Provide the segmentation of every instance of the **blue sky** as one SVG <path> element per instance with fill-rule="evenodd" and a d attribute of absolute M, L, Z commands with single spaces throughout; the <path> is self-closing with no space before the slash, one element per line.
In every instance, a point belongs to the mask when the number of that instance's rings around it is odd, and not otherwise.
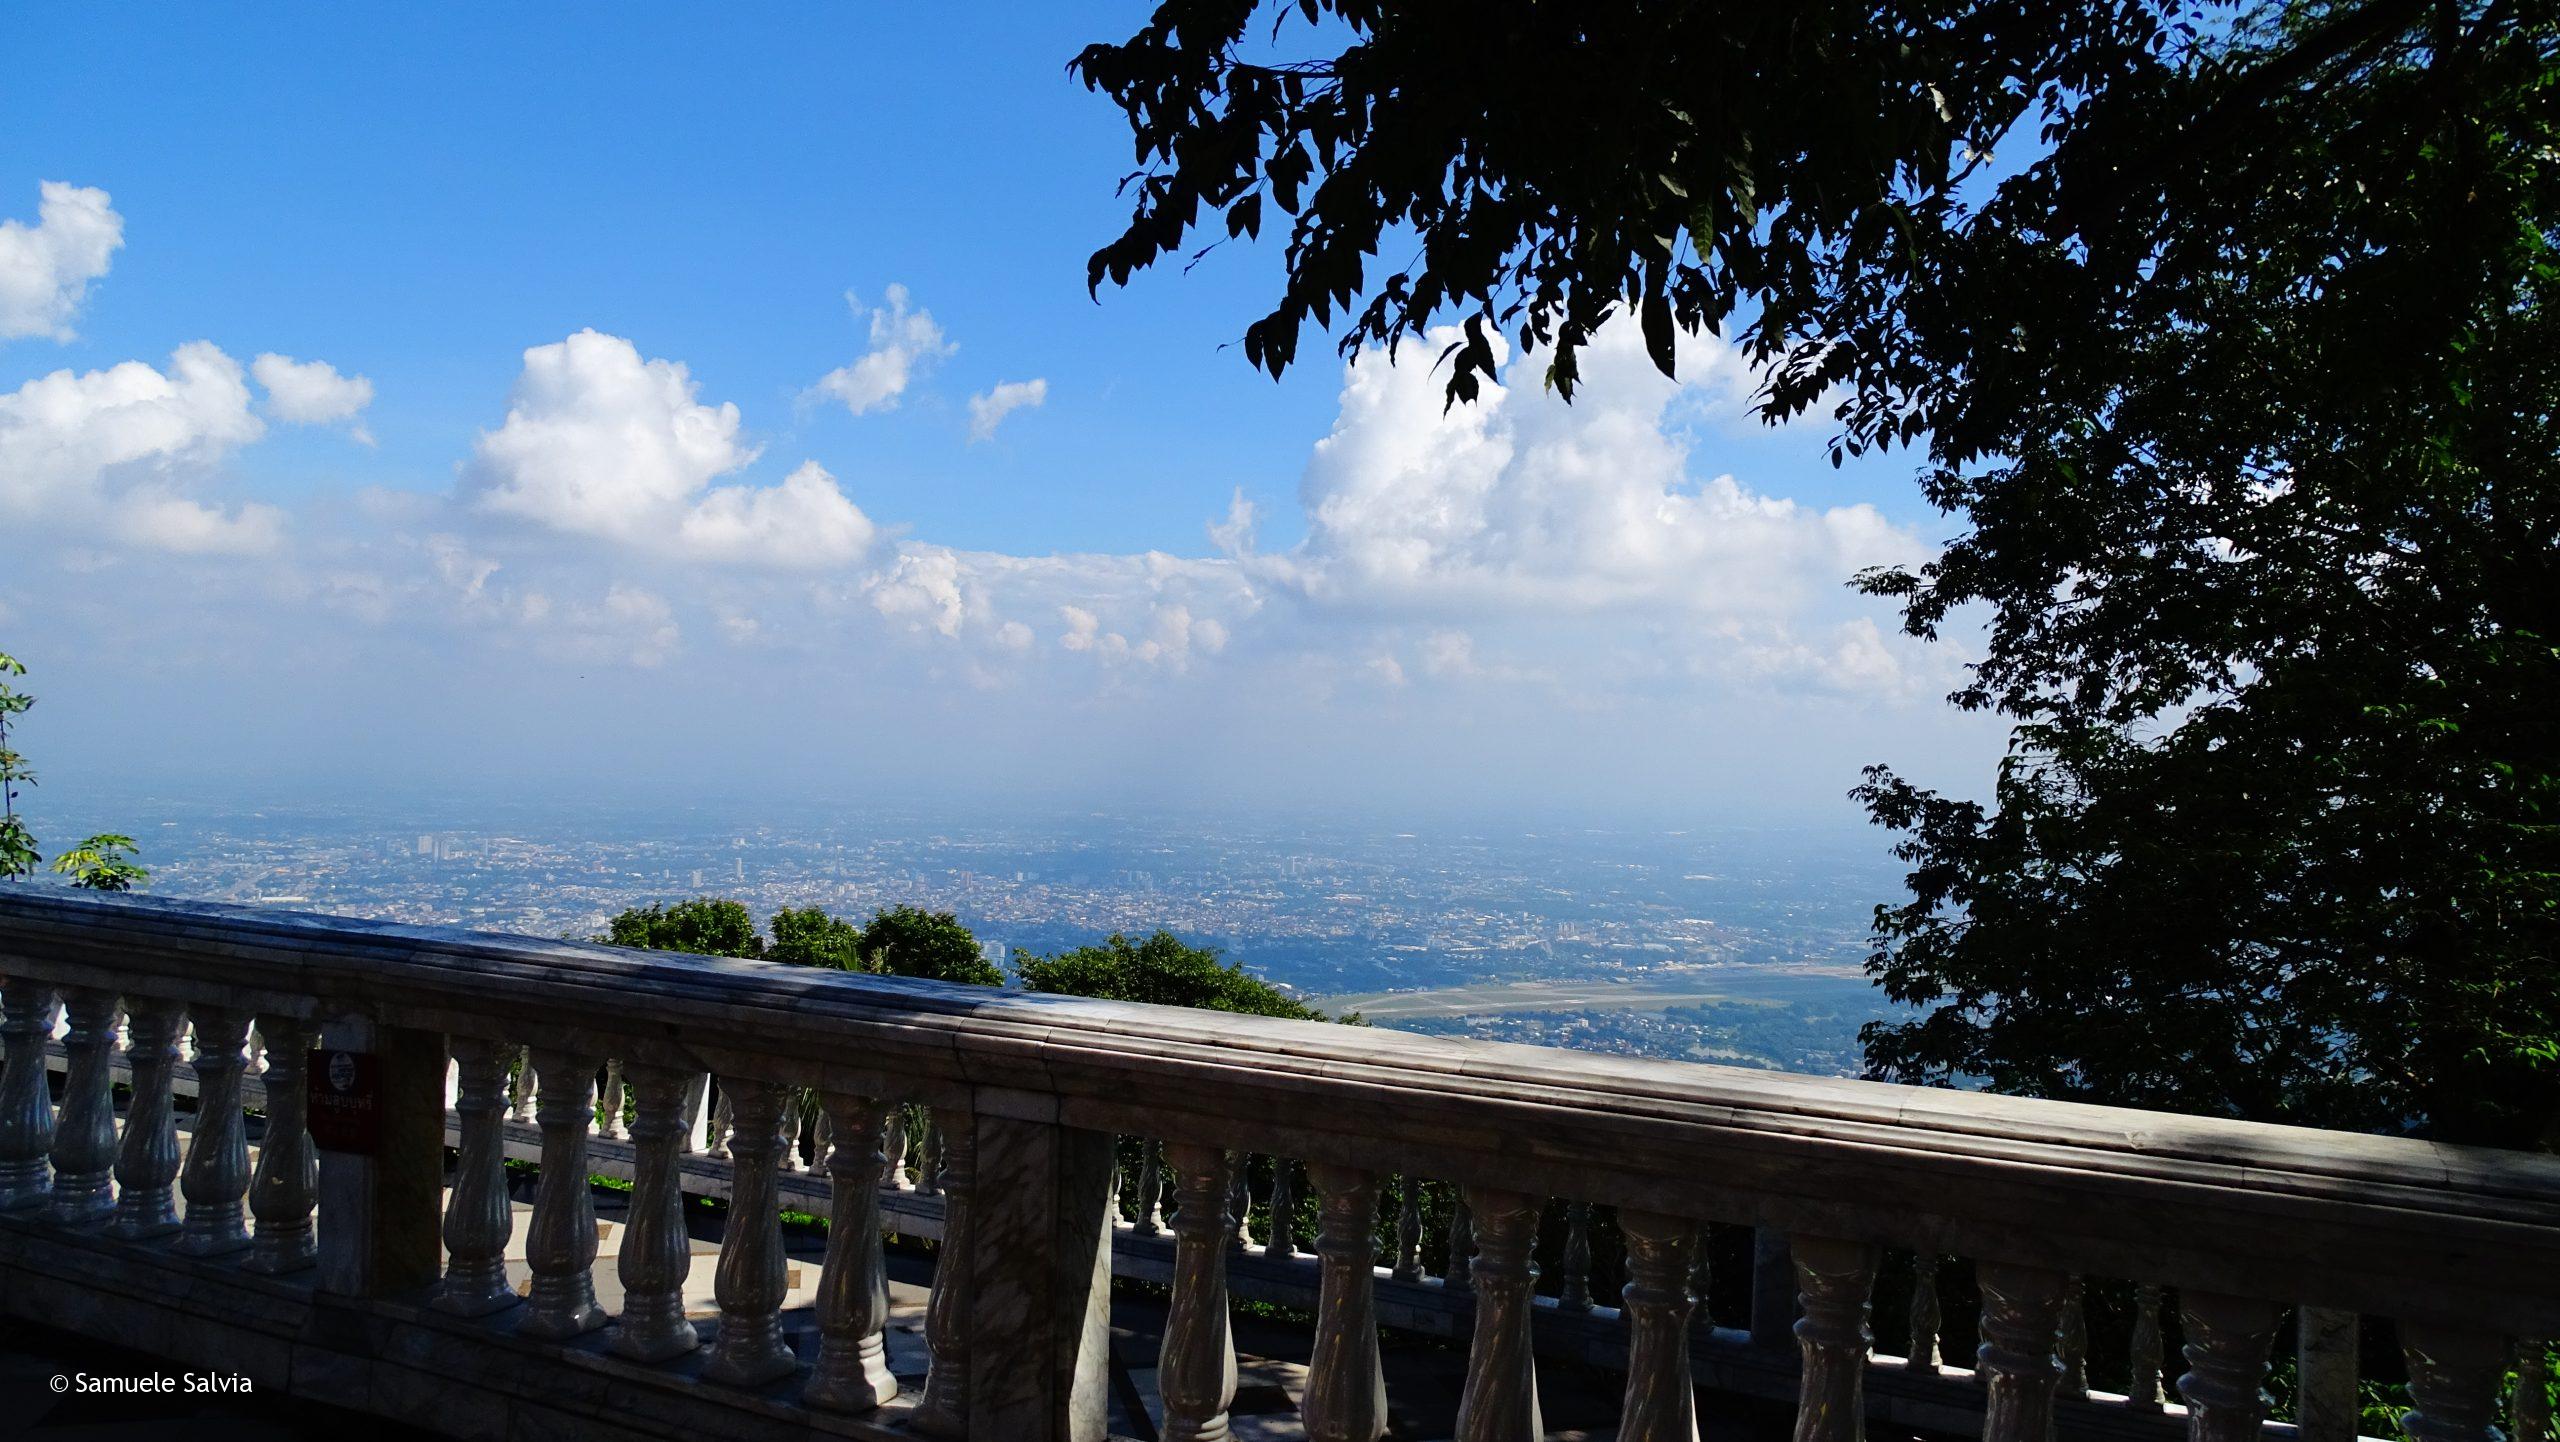
<path fill-rule="evenodd" d="M 0 644 L 39 668 L 57 773 L 187 774 L 211 750 L 263 784 L 372 785 L 388 768 L 584 788 L 656 785 L 671 766 L 719 785 L 1034 789 L 1044 796 L 1327 793 L 1424 801 L 1586 797 L 1595 808 L 1694 795 L 1701 806 L 1830 807 L 1867 759 L 1972 777 L 1997 739 L 1939 704 L 1961 650 L 1910 646 L 1838 584 L 1859 563 L 1922 558 L 1940 533 L 1898 456 L 1833 471 L 1818 424 L 1767 433 L 1740 413 L 1748 379 L 1714 342 L 1691 346 L 1683 389 L 1604 362 L 1607 393 L 1565 412 L 1526 381 L 1484 415 L 1441 417 L 1419 365 L 1343 367 L 1311 336 L 1304 366 L 1276 385 L 1225 348 L 1273 293 L 1277 248 L 1240 246 L 1090 300 L 1082 262 L 1125 216 L 1112 187 L 1131 162 L 1118 114 L 1064 72 L 1079 46 L 1135 27 L 1137 6 L 960 8 L 816 5 L 689 8 L 15 6 L 0 17 L 0 223 L 0 444 Z M 976 429 L 988 397 L 1037 398 Z M 38 185 L 70 187 L 50 220 Z"/>

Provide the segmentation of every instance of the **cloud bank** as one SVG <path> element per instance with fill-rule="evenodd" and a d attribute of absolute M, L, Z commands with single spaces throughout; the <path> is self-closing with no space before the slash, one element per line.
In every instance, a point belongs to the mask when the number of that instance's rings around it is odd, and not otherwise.
<path fill-rule="evenodd" d="M 253 478 L 271 427 L 339 427 L 366 443 L 377 383 L 330 361 L 261 351 L 245 366 L 210 340 L 186 341 L 166 358 L 39 376 L 0 397 L 0 614 L 72 628 L 71 577 L 116 564 L 135 639 L 177 648 L 255 636 L 249 654 L 307 654 L 337 643 L 354 665 L 399 637 L 427 665 L 474 673 L 515 665 L 520 685 L 623 671 L 725 676 L 741 697 L 806 683 L 818 715 L 861 708 L 930 751 L 960 719 L 1018 716 L 1065 737 L 1151 738 L 1164 756 L 1215 730 L 1271 756 L 1429 736 L 1415 756 L 1436 765 L 1462 735 L 1484 756 L 1605 718 L 1640 739 L 1673 715 L 1908 716 L 1949 684 L 1961 655 L 1900 638 L 1844 582 L 1862 567 L 1925 559 L 1923 539 L 1866 505 L 1814 507 L 1768 493 L 1714 463 L 1719 421 L 1749 387 L 1730 351 L 1704 346 L 1667 382 L 1623 327 L 1605 328 L 1585 355 L 1581 398 L 1569 407 L 1537 385 L 1538 358 L 1519 359 L 1474 405 L 1445 408 L 1432 343 L 1346 365 L 1327 433 L 1238 489 L 1195 555 L 1149 550 L 1028 553 L 967 547 L 876 520 L 857 502 L 865 457 L 797 456 L 788 403 L 761 417 L 702 389 L 684 362 L 592 328 L 522 350 L 502 405 L 426 464 L 441 485 L 389 470 L 377 453 L 286 507 Z M 39 224 L 0 230 L 0 316 L 24 334 L 61 334 L 122 236 L 104 193 L 48 184 Z M 865 318 L 870 349 L 811 388 L 856 415 L 889 411 L 959 349 L 910 292 L 893 286 Z M 1046 379 L 983 380 L 969 400 L 969 443 L 1048 399 Z"/>

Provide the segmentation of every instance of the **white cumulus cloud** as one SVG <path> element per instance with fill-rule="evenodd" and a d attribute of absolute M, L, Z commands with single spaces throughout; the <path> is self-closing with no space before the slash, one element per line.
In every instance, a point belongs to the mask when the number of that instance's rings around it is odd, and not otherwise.
<path fill-rule="evenodd" d="M 911 546 L 903 548 L 893 565 L 865 585 L 874 608 L 884 617 L 949 637 L 957 637 L 971 610 L 970 597 L 963 591 L 963 564 L 959 553 L 945 547 Z"/>
<path fill-rule="evenodd" d="M 973 443 L 991 439 L 1000 423 L 1016 410 L 1039 407 L 1044 404 L 1047 390 L 1045 377 L 1030 380 L 1002 382 L 988 391 L 971 397 L 968 403 L 971 420 L 969 436 Z"/>
<path fill-rule="evenodd" d="M 55 371 L 0 397 L 0 514 L 80 534 L 178 552 L 254 552 L 270 549 L 281 539 L 283 516 L 273 507 L 249 503 L 226 512 L 193 499 L 184 490 L 213 471 L 232 450 L 264 434 L 240 365 L 208 341 L 179 346 L 165 372 L 135 360 L 91 372 Z"/>
<path fill-rule="evenodd" d="M 1754 492 L 1729 475 L 1692 478 L 1688 440 L 1665 421 L 1680 388 L 1654 371 L 1632 326 L 1604 327 L 1583 358 L 1584 385 L 1570 406 L 1543 389 L 1489 386 L 1476 404 L 1447 407 L 1431 366 L 1371 355 L 1347 370 L 1341 412 L 1330 435 L 1318 443 L 1301 485 L 1309 539 L 1271 569 L 1314 599 L 1392 611 L 1579 611 L 1639 607 L 1738 615 L 1783 615 L 1831 594 L 1864 565 L 1918 560 L 1928 548 L 1866 504 L 1819 510 Z M 1434 356 L 1454 333 L 1413 349 L 1414 356 Z"/>
<path fill-rule="evenodd" d="M 846 300 L 858 315 L 868 315 L 870 350 L 853 364 L 836 369 L 817 382 L 812 391 L 841 402 L 855 416 L 894 408 L 911 383 L 956 350 L 928 311 L 913 306 L 910 293 L 904 285 L 892 284 L 886 288 L 884 305 L 867 309 L 849 292 Z"/>
<path fill-rule="evenodd" d="M 1705 379 L 1684 388 L 1654 370 L 1633 325 L 1605 326 L 1582 357 L 1584 383 L 1570 405 L 1538 386 L 1487 385 L 1476 404 L 1444 405 L 1443 378 L 1428 363 L 1455 334 L 1437 335 L 1399 364 L 1374 351 L 1346 369 L 1337 422 L 1312 453 L 1300 485 L 1307 537 L 1283 553 L 1255 551 L 1255 508 L 1239 493 L 1211 539 L 1250 573 L 1346 620 L 1538 628 L 1563 661 L 1589 652 L 1559 638 L 1558 627 L 1621 637 L 1634 618 L 1670 624 L 1687 645 L 1730 677 L 1886 690 L 1904 649 L 1884 643 L 1844 584 L 1865 566 L 1918 562 L 1931 548 L 1867 504 L 1818 508 L 1753 491 L 1729 474 L 1698 475 L 1682 418 L 1726 405 L 1741 391 L 1731 364 L 1697 367 Z M 1472 637 L 1447 629 L 1425 640 L 1419 670 L 1434 678 L 1548 675 L 1547 667 L 1481 663 Z"/>
<path fill-rule="evenodd" d="M 481 435 L 465 473 L 465 487 L 481 510 L 680 559 L 796 568 L 849 564 L 870 548 L 875 527 L 823 468 L 805 463 L 776 488 L 712 483 L 758 459 L 759 450 L 740 439 L 741 417 L 735 404 L 705 405 L 682 363 L 642 357 L 631 341 L 589 329 L 557 343 L 529 348 L 503 425 Z"/>
<path fill-rule="evenodd" d="M 30 227 L 18 220 L 0 221 L 0 339 L 42 335 L 67 340 L 71 337 L 70 322 L 85 298 L 89 282 L 107 274 L 112 253 L 122 245 L 122 218 L 113 210 L 107 191 L 55 181 L 41 182 L 37 225 Z"/>
<path fill-rule="evenodd" d="M 761 561 L 816 565 L 858 557 L 870 548 L 875 529 L 868 517 L 844 495 L 834 478 L 815 461 L 803 463 L 775 487 L 726 486 L 711 490 L 681 520 L 677 534 L 678 549 L 693 558 L 749 563 Z"/>
<path fill-rule="evenodd" d="M 319 425 L 354 421 L 374 399 L 374 385 L 367 376 L 343 376 L 328 361 L 298 361 L 278 353 L 262 353 L 252 362 L 251 373 L 267 393 L 267 414 L 290 424 Z M 366 444 L 372 444 L 372 437 L 360 424 L 351 426 L 351 435 Z"/>

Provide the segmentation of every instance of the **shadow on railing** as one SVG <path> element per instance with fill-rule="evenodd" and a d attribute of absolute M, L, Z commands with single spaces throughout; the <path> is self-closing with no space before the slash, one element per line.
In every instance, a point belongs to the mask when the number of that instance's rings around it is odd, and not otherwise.
<path fill-rule="evenodd" d="M 256 1354 L 255 1337 L 290 1334 L 273 1383 L 381 1409 L 442 1377 L 515 1408 L 658 1418 L 741 1436 L 818 1424 L 853 1435 L 1099 1438 L 1098 1279 L 1107 1272 L 1171 1289 L 1157 1381 L 1163 1437 L 1221 1437 L 1236 1385 L 1229 1298 L 1303 1309 L 1314 1337 L 1301 1412 L 1309 1437 L 1377 1439 L 1386 1423 L 1379 1327 L 1469 1340 L 1460 1439 L 1537 1436 L 1536 1358 L 1571 1359 L 1625 1374 L 1620 1438 L 1693 1438 L 1697 1387 L 1798 1400 L 1798 1442 L 1854 1438 L 1861 1418 L 2014 1442 L 2069 1436 L 2354 1437 L 2360 1318 L 2397 1327 L 2426 1442 L 2486 1442 L 2516 1338 L 2560 1332 L 2560 1161 L 2409 1142 L 1418 1037 L 231 908 L 28 893 L 1 896 L 0 1239 L 47 1237 L 0 1260 L 62 1326 L 88 1314 L 136 1325 L 100 1293 L 149 1290 L 148 1264 L 184 1267 L 189 1289 L 229 1276 L 303 1279 L 230 1298 L 237 1322 L 153 1321 L 175 1358 Z M 937 1242 L 922 1395 L 904 1397 L 884 1358 L 883 1233 Z M 370 1132 L 321 1157 L 300 1112 L 315 1025 L 372 1110 Z M 781 1213 L 833 1217 L 807 1364 L 785 1327 Z M 728 1202 L 710 1335 L 684 1316 L 687 1196 Z M 618 1318 L 596 1305 L 593 1175 L 631 1184 Z M 2083 1276 L 2131 1318 L 2120 1393 L 2092 1388 Z M 2261 1383 L 2288 1311 L 2298 1337 L 2292 1425 L 2270 1421 Z M 518 1286 L 504 1173 L 509 1159 L 540 1164 Z M 1908 1356 L 1875 1354 L 1869 1304 L 1882 1268 L 1908 1299 L 1886 1323 Z M 2546 1428 L 2532 1347 L 2506 1406 L 2520 1439 Z M 524 1364 L 528 1352 L 612 1383 L 585 1401 Z M 357 1348 L 332 1345 L 330 1316 L 396 1324 Z M 1972 1371 L 1943 1361 L 1948 1334 L 1978 1337 Z M 2162 1358 L 2178 1336 L 2186 1363 L 2170 1402 Z"/>

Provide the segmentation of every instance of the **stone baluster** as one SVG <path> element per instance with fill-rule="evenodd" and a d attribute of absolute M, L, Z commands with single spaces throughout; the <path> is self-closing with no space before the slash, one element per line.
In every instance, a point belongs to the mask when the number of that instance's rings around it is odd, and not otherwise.
<path fill-rule="evenodd" d="M 950 1116 L 936 1129 L 944 1138 L 946 1157 L 944 1230 L 927 1307 L 925 1334 L 929 1356 L 926 1386 L 910 1424 L 928 1435 L 955 1439 L 967 1436 L 970 1381 L 970 1275 L 975 1264 L 972 1201 L 975 1185 L 975 1126 L 968 1113 Z"/>
<path fill-rule="evenodd" d="M 1794 1442 L 1859 1442 L 1865 1436 L 1863 1383 L 1871 1344 L 1871 1291 L 1878 1260 L 1875 1247 L 1866 1243 L 1797 1233 L 1790 1237 L 1790 1250 L 1798 1282 L 1800 1316 L 1793 1328 L 1803 1354 Z"/>
<path fill-rule="evenodd" d="M 2054 1353 L 2065 1278 L 2059 1271 L 1982 1261 L 1976 1268 L 1982 1299 L 1977 1370 L 1985 1389 L 1984 1442 L 2048 1442 L 2052 1429 L 2053 1393 L 2061 1371 Z"/>
<path fill-rule="evenodd" d="M 1131 1228 L 1139 1235 L 1159 1235 L 1165 1228 L 1162 1210 L 1163 1180 L 1159 1144 L 1152 1139 L 1142 1137 L 1139 1142 L 1140 1167 L 1135 1189 L 1135 1217 Z"/>
<path fill-rule="evenodd" d="M 715 1295 L 721 1315 L 718 1337 L 703 1374 L 707 1380 L 738 1386 L 760 1386 L 790 1373 L 798 1364 L 781 1324 L 780 1311 L 787 1289 L 787 1268 L 780 1228 L 778 1178 L 785 1109 L 792 1093 L 784 1085 L 742 1079 L 732 1082 L 724 1078 L 723 1088 L 732 1098 L 733 1189 L 715 1277 Z"/>
<path fill-rule="evenodd" d="M 1471 1204 L 1464 1188 L 1453 1188 L 1444 1279 L 1446 1289 L 1463 1293 L 1472 1291 L 1474 1282 L 1471 1260 L 1476 1248 Z"/>
<path fill-rule="evenodd" d="M 538 1084 L 537 1069 L 530 1047 L 517 1050 L 513 1058 L 517 1064 L 512 1087 L 512 1108 L 508 1119 L 520 1122 L 535 1122 L 538 1108 Z"/>
<path fill-rule="evenodd" d="M 1232 1192 L 1230 1157 L 1216 1148 L 1169 1142 L 1165 1148 L 1166 1165 L 1173 1176 L 1175 1258 L 1171 1297 L 1160 1351 L 1158 1382 L 1163 1404 L 1163 1442 L 1222 1442 L 1230 1436 L 1228 1413 L 1236 1394 L 1237 1374 L 1227 1298 L 1225 1247 L 1232 1241 L 1232 1222 L 1226 1211 Z"/>
<path fill-rule="evenodd" d="M 1593 1307 L 1590 1289 L 1591 1251 L 1590 1238 L 1591 1204 L 1577 1201 L 1566 1204 L 1566 1234 L 1559 1259 L 1560 1273 L 1557 1297 L 1558 1310 L 1570 1314 L 1588 1313 Z"/>
<path fill-rule="evenodd" d="M 319 1162 L 308 1130 L 307 1065 L 310 1031 L 302 1019 L 271 1014 L 260 1019 L 260 1033 L 264 1043 L 264 1121 L 256 1167 L 250 1183 L 248 1205 L 254 1223 L 250 1251 L 243 1264 L 250 1271 L 272 1275 L 292 1274 L 315 1265 L 317 1256 L 313 1217 Z"/>
<path fill-rule="evenodd" d="M 1942 1259 L 1937 1253 L 1923 1251 L 1914 1255 L 1913 1287 L 1907 1317 L 1909 1340 L 1905 1366 L 1911 1372 L 1937 1374 L 1942 1368 L 1940 1338 L 1943 1321 L 1938 1275 Z"/>
<path fill-rule="evenodd" d="M 1707 1224 L 1700 1223 L 1695 1226 L 1692 1238 L 1692 1259 L 1688 1276 L 1688 1287 L 1691 1295 L 1703 1305 L 1710 1296 L 1711 1264 L 1709 1243 L 1710 1235 Z"/>
<path fill-rule="evenodd" d="M 2135 1288 L 2135 1315 L 2129 1339 L 2129 1380 L 2126 1406 L 2135 1411 L 2157 1413 L 2164 1409 L 2166 1397 L 2162 1384 L 2162 1289 L 2158 1284 L 2140 1283 Z"/>
<path fill-rule="evenodd" d="M 866 1412 L 894 1399 L 900 1389 L 885 1360 L 885 1337 L 888 1309 L 879 1200 L 883 1160 L 881 1141 L 886 1119 L 897 1111 L 896 1105 L 845 1093 L 822 1094 L 831 1144 L 824 1162 L 831 1182 L 831 1210 L 827 1250 L 817 1300 L 820 1349 L 803 1397 L 809 1405 L 840 1412 Z"/>
<path fill-rule="evenodd" d="M 624 1062 L 618 1059 L 608 1059 L 605 1064 L 604 1080 L 599 1108 L 598 1135 L 608 1139 L 625 1140 L 630 1137 L 625 1120 L 627 1088 Z M 676 1123 L 681 1128 L 681 1118 Z"/>
<path fill-rule="evenodd" d="M 1628 1279 L 1622 1291 L 1628 1334 L 1627 1382 L 1618 1435 L 1619 1442 L 1698 1442 L 1689 1347 L 1689 1323 L 1697 1299 L 1689 1284 L 1699 1230 L 1695 1223 L 1654 1213 L 1622 1209 L 1618 1220 L 1625 1242 Z"/>
<path fill-rule="evenodd" d="M 2180 1314 L 2186 1340 L 2182 1351 L 2189 1369 L 2178 1378 L 2178 1390 L 2189 1408 L 2189 1442 L 2254 1442 L 2261 1434 L 2268 1402 L 2263 1388 L 2270 1346 L 2281 1314 L 2273 1302 L 2182 1289 Z"/>
<path fill-rule="evenodd" d="M 195 1124 L 180 1180 L 187 1208 L 176 1249 L 195 1256 L 225 1255 L 249 1248 L 244 1201 L 250 1178 L 245 1115 L 241 1096 L 249 1018 L 245 1013 L 208 1007 L 194 1013 L 195 1069 L 198 1090 Z"/>
<path fill-rule="evenodd" d="M 179 1003 L 157 999 L 136 999 L 129 1007 L 131 1091 L 122 1141 L 114 1167 L 117 1196 L 108 1234 L 124 1241 L 162 1236 L 180 1231 L 173 1189 L 181 1163 L 172 1098 L 173 1073 L 179 1057 L 183 1010 Z"/>
<path fill-rule="evenodd" d="M 1417 1176 L 1405 1175 L 1399 1178 L 1400 1197 L 1397 1218 L 1395 1260 L 1390 1274 L 1396 1281 L 1420 1282 L 1425 1276 L 1421 1255 L 1423 1224 L 1421 1201 L 1422 1182 Z"/>
<path fill-rule="evenodd" d="M 717 1092 L 712 1108 L 709 1134 L 710 1140 L 705 1150 L 705 1155 L 718 1160 L 730 1160 L 735 1128 L 733 1101 L 730 1086 L 724 1081 L 715 1078 L 714 1085 Z"/>
<path fill-rule="evenodd" d="M 1275 1155 L 1273 1159 L 1273 1177 L 1269 1197 L 1270 1217 L 1265 1255 L 1283 1258 L 1296 1257 L 1300 1252 L 1296 1232 L 1295 1160 Z"/>
<path fill-rule="evenodd" d="M 481 1316 L 512 1308 L 521 1300 L 510 1281 L 505 1253 L 513 1225 L 505 1179 L 503 1131 L 508 1115 L 508 1065 L 516 1050 L 486 1039 L 458 1036 L 450 1039 L 459 1134 L 458 1161 L 443 1223 L 443 1237 L 449 1259 L 441 1289 L 432 1306 L 462 1316 Z"/>
<path fill-rule="evenodd" d="M 48 1155 L 56 1136 L 46 1043 L 52 1025 L 53 995 L 50 989 L 28 980 L 14 979 L 0 985 L 0 1047 L 5 1047 L 5 1060 L 0 1062 L 0 1213 L 42 1207 L 51 1192 L 52 1170 Z"/>
<path fill-rule="evenodd" d="M 908 1175 L 906 1162 L 909 1147 L 908 1120 L 904 1106 L 893 1105 L 884 1126 L 881 1183 L 885 1189 L 895 1192 L 913 1192 L 915 1184 Z"/>
<path fill-rule="evenodd" d="M 2086 1357 L 2088 1341 L 2085 1306 L 2085 1281 L 2077 1275 L 2068 1278 L 2057 1325 L 2056 1356 L 2061 1368 L 2056 1394 L 2061 1399 L 2085 1401 L 2088 1396 Z"/>
<path fill-rule="evenodd" d="M 684 1285 L 691 1266 L 690 1239 L 685 1225 L 678 1142 L 686 1126 L 685 1093 L 691 1074 L 675 1068 L 634 1064 L 622 1070 L 637 1111 L 629 1129 L 636 1156 L 628 1222 L 617 1259 L 617 1274 L 625 1296 L 613 1345 L 617 1353 L 646 1363 L 662 1362 L 695 1350 L 701 1339 L 685 1314 Z"/>
<path fill-rule="evenodd" d="M 531 1278 L 528 1303 L 516 1329 L 523 1335 L 554 1340 L 570 1338 L 604 1327 L 609 1319 L 594 1296 L 592 1270 L 599 1246 L 590 1180 L 588 1137 L 593 1122 L 595 1080 L 600 1064 L 599 1058 L 537 1048 L 531 1054 L 537 1089 L 541 1147 L 537 1193 L 527 1234 L 526 1259 Z"/>
<path fill-rule="evenodd" d="M 1227 1203 L 1232 1223 L 1232 1245 L 1241 1250 L 1255 1245 L 1250 1225 L 1250 1214 L 1254 1198 L 1250 1182 L 1251 1155 L 1239 1152 L 1233 1155 Z"/>
<path fill-rule="evenodd" d="M 1532 1346 L 1532 1302 L 1537 1269 L 1531 1258 L 1541 1206 L 1530 1195 L 1468 1185 L 1461 1196 L 1473 1223 L 1475 1251 L 1471 1268 L 1476 1303 L 1474 1332 L 1455 1427 L 1455 1442 L 1536 1442 L 1543 1435 Z"/>
<path fill-rule="evenodd" d="M 1315 1247 L 1320 1267 L 1315 1339 L 1301 1413 L 1309 1442 L 1377 1442 L 1386 1429 L 1386 1396 L 1379 1349 L 1374 1294 L 1376 1179 L 1366 1171 L 1312 1162 L 1307 1170 L 1317 1201 L 1319 1219 Z"/>
<path fill-rule="evenodd" d="M 118 1153 L 113 1095 L 112 1066 L 117 1024 L 117 999 L 112 993 L 73 988 L 65 993 L 67 1071 L 49 1160 L 51 1165 L 50 1216 L 63 1225 L 88 1226 L 105 1222 L 115 1211 L 113 1171 Z"/>
<path fill-rule="evenodd" d="M 2514 1442 L 2553 1442 L 2553 1424 L 2549 1387 L 2552 1374 L 2550 1341 L 2526 1339 L 2518 1342 L 2514 1382 L 2509 1404 L 2509 1433 Z"/>
<path fill-rule="evenodd" d="M 2402 1320 L 2398 1326 L 2414 1407 L 2401 1417 L 2401 1429 L 2414 1442 L 2493 1442 L 2501 1435 L 2494 1424 L 2498 1403 L 2498 1392 L 2511 1354 L 2506 1340 L 2495 1332 Z"/>
<path fill-rule="evenodd" d="M 2356 1312 L 2305 1305 L 2297 1310 L 2295 1416 L 2298 1442 L 2353 1442 L 2361 1430 L 2358 1366 L 2360 1318 Z"/>

